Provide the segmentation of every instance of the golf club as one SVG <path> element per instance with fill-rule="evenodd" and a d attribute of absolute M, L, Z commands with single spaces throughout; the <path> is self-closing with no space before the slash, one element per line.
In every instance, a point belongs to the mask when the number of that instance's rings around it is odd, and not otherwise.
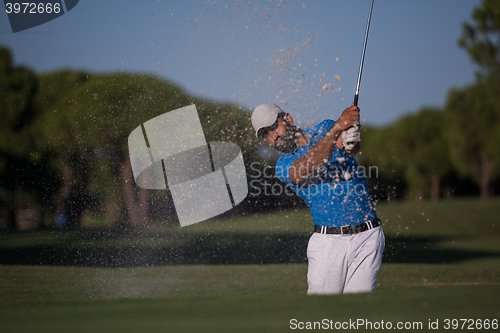
<path fill-rule="evenodd" d="M 369 12 L 366 30 L 365 36 L 362 53 L 359 70 L 357 83 L 356 90 L 353 103 L 356 107 L 358 105 L 359 91 L 361 79 L 364 60 L 367 42 L 372 11 L 374 0 L 371 0 L 370 10 Z M 346 146 L 347 146 L 348 150 L 350 150 L 354 148 L 355 144 L 354 142 L 348 142 Z M 360 125 L 359 121 L 355 121 L 353 127 L 358 128 Z"/>
<path fill-rule="evenodd" d="M 358 101 L 360 84 L 361 80 L 363 66 L 366 48 L 370 24 L 372 11 L 374 0 L 371 1 L 371 2 L 369 14 L 367 24 L 365 37 L 364 41 L 362 54 L 360 64 L 358 77 L 355 95 L 353 104 L 357 107 Z"/>

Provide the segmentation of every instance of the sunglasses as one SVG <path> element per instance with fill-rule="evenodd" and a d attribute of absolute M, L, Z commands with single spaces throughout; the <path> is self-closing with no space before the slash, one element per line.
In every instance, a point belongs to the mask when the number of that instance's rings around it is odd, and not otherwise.
<path fill-rule="evenodd" d="M 278 114 L 277 118 L 274 124 L 270 126 L 262 128 L 258 131 L 258 137 L 265 140 L 269 134 L 269 133 L 274 131 L 278 128 L 279 124 L 279 119 L 283 119 L 284 117 L 284 113 L 279 113 L 281 114 Z"/>

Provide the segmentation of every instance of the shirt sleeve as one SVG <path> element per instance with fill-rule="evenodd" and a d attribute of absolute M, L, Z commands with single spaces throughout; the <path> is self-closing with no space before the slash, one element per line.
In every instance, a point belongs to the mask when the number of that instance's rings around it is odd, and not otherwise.
<path fill-rule="evenodd" d="M 288 154 L 280 157 L 277 162 L 275 168 L 276 176 L 283 182 L 290 186 L 295 186 L 290 180 L 289 176 L 289 172 L 291 167 L 293 163 L 296 159 L 296 157 L 292 154 L 288 155 Z"/>
<path fill-rule="evenodd" d="M 280 157 L 277 162 L 275 168 L 276 175 L 279 179 L 292 188 L 296 186 L 290 180 L 289 175 L 290 169 L 293 163 L 299 158 L 305 155 L 309 151 L 309 147 L 305 148 L 301 147 L 295 152 L 291 154 L 285 154 Z M 310 134 L 312 139 L 311 146 L 313 146 L 328 130 L 334 123 L 335 121 L 327 119 L 323 121 L 319 124 L 312 130 Z M 335 147 L 334 151 L 338 151 Z"/>

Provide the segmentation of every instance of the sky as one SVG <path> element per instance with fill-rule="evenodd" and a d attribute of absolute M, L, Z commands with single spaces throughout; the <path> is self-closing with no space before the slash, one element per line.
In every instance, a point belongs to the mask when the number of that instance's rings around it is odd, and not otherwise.
<path fill-rule="evenodd" d="M 25 66 L 40 74 L 62 69 L 69 69 L 100 73 L 121 72 L 156 75 L 177 84 L 188 93 L 213 100 L 234 103 L 249 111 L 261 103 L 274 102 L 293 115 L 295 122 L 304 128 L 325 119 L 337 119 L 343 110 L 351 104 L 354 96 L 370 4 L 370 0 L 293 1 L 177 1 L 155 0 L 140 1 L 124 0 L 82 0 L 71 11 L 52 21 L 25 31 L 12 33 L 6 12 L 0 13 L 0 46 L 9 47 L 16 66 Z M 457 45 L 463 21 L 470 21 L 473 8 L 480 5 L 480 0 L 375 0 L 370 27 L 359 97 L 362 123 L 374 126 L 386 126 L 408 113 L 416 112 L 424 107 L 443 107 L 449 90 L 473 83 L 476 68 L 465 51 Z"/>

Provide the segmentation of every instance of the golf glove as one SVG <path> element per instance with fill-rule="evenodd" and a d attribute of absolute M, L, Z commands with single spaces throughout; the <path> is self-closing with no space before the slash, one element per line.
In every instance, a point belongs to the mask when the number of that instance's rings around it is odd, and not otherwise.
<path fill-rule="evenodd" d="M 356 126 L 354 126 L 347 129 L 348 130 L 342 132 L 342 136 L 343 146 L 345 150 L 350 151 L 360 142 L 360 127 Z"/>

